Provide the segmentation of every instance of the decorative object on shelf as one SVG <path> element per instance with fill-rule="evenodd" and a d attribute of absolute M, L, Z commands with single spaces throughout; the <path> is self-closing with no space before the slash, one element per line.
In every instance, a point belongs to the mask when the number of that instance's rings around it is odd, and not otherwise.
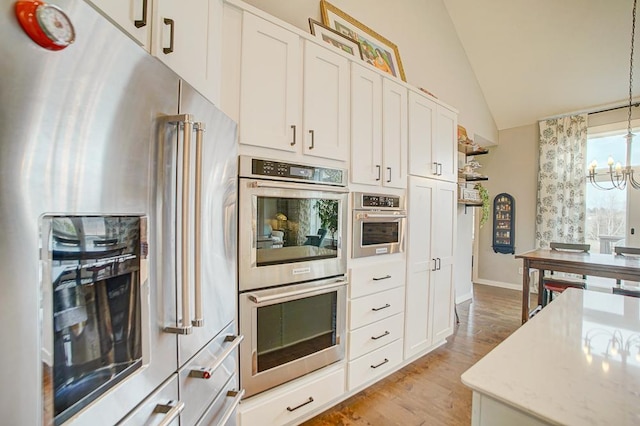
<path fill-rule="evenodd" d="M 330 28 L 311 18 L 309 19 L 310 30 L 311 34 L 341 50 L 362 60 L 364 60 L 360 44 L 355 40 L 337 31 Z"/>
<path fill-rule="evenodd" d="M 635 189 L 640 189 L 640 182 L 634 178 L 634 172 L 631 165 L 631 152 L 633 136 L 631 125 L 631 120 L 633 101 L 632 89 L 633 83 L 633 63 L 637 0 L 634 0 L 632 16 L 631 43 L 630 53 L 628 113 L 626 141 L 626 165 L 624 168 L 619 161 L 616 163 L 612 156 L 609 156 L 607 163 L 608 167 L 608 171 L 600 172 L 610 179 L 611 186 L 605 186 L 598 182 L 597 161 L 593 160 L 590 164 L 588 170 L 588 178 L 590 183 L 598 189 L 607 190 L 616 189 L 625 190 L 628 183 Z"/>
<path fill-rule="evenodd" d="M 506 193 L 500 193 L 495 197 L 493 205 L 494 209 L 493 218 L 493 249 L 495 253 L 510 254 L 515 254 L 515 204 L 513 196 Z"/>
<path fill-rule="evenodd" d="M 488 219 L 490 215 L 490 203 L 488 190 L 480 183 L 474 184 L 474 188 L 478 191 L 480 199 L 482 203 L 482 212 L 479 225 L 481 228 L 485 224 Z"/>
<path fill-rule="evenodd" d="M 362 49 L 363 60 L 377 68 L 394 76 L 406 81 L 405 75 L 397 46 L 393 43 L 346 13 L 324 0 L 320 1 L 323 24 L 359 42 Z"/>

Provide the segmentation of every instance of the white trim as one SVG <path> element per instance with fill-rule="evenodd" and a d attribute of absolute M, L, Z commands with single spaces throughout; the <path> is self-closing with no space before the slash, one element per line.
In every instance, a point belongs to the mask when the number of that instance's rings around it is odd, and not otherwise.
<path fill-rule="evenodd" d="M 473 298 L 473 292 L 471 291 L 468 293 L 463 295 L 457 296 L 456 295 L 455 302 L 456 305 L 464 302 Z"/>
<path fill-rule="evenodd" d="M 496 281 L 483 279 L 478 279 L 474 281 L 475 284 L 479 284 L 496 287 L 509 289 L 513 290 L 522 291 L 522 284 L 516 284 Z M 537 293 L 536 286 L 530 284 L 530 289 L 532 293 Z M 532 280 L 531 284 L 535 283 Z"/>
<path fill-rule="evenodd" d="M 623 136 L 626 134 L 628 124 L 626 120 L 624 121 L 600 125 L 598 126 L 588 126 L 588 136 L 593 137 L 604 137 L 619 134 Z M 632 129 L 640 127 L 640 119 L 634 119 L 631 121 Z"/>
<path fill-rule="evenodd" d="M 599 107 L 595 107 L 569 112 L 559 114 L 551 116 L 544 117 L 539 119 L 538 121 L 542 121 L 547 120 L 561 118 L 561 117 L 577 115 L 582 114 L 592 114 L 604 112 L 609 112 L 606 110 L 619 109 L 623 109 L 628 108 L 628 98 L 627 101 L 621 101 L 613 103 L 602 105 Z M 633 105 L 638 102 L 632 99 L 632 107 L 636 107 Z"/>

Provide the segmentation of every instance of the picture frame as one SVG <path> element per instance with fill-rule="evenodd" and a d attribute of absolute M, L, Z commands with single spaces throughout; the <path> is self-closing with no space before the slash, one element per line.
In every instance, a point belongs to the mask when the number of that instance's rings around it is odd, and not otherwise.
<path fill-rule="evenodd" d="M 312 35 L 357 58 L 363 61 L 363 56 L 361 46 L 357 41 L 324 25 L 316 20 L 309 18 L 310 31 Z"/>
<path fill-rule="evenodd" d="M 328 27 L 356 41 L 360 44 L 362 53 L 362 60 L 381 70 L 405 81 L 406 79 L 399 52 L 398 47 L 392 42 L 357 20 L 336 7 L 325 0 L 321 0 L 320 5 L 323 24 Z"/>

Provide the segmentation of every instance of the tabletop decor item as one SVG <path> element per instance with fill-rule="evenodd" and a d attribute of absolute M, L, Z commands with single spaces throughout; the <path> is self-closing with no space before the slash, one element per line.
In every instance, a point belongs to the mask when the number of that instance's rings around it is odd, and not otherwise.
<path fill-rule="evenodd" d="M 357 20 L 331 4 L 323 0 L 320 2 L 323 24 L 359 42 L 361 47 L 364 61 L 381 70 L 405 81 L 406 79 L 404 71 L 397 46 L 387 39 Z"/>

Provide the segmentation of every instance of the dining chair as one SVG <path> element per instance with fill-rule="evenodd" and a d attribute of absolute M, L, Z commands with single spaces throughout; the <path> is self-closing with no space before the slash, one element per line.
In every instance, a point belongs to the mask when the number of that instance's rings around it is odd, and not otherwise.
<path fill-rule="evenodd" d="M 617 294 L 634 297 L 640 297 L 640 282 L 624 281 L 617 279 L 616 282 L 616 286 L 612 288 L 612 293 Z M 616 246 L 614 249 L 615 255 L 619 256 L 640 257 L 640 248 L 636 247 L 626 247 Z"/>
<path fill-rule="evenodd" d="M 546 306 L 553 299 L 553 295 L 561 293 L 568 288 L 575 288 L 586 289 L 586 281 L 587 277 L 583 275 L 580 277 L 574 274 L 558 273 L 550 270 L 549 275 L 543 277 L 543 290 L 542 307 Z M 550 249 L 555 251 L 578 252 L 589 253 L 590 249 L 590 244 L 563 243 L 561 242 L 550 242 Z"/>

